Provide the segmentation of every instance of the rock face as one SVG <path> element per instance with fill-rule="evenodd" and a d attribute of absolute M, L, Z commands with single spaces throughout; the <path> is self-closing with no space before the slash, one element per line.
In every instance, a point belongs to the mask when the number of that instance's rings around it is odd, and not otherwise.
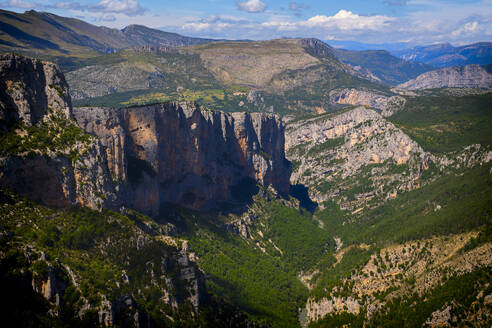
<path fill-rule="evenodd" d="M 309 298 L 305 307 L 306 319 L 308 323 L 320 319 L 329 314 L 351 313 L 357 315 L 362 313 L 369 318 L 390 300 L 401 296 L 415 293 L 421 295 L 436 287 L 441 279 L 449 273 L 458 274 L 472 272 L 478 268 L 490 266 L 492 248 L 490 244 L 485 244 L 472 250 L 462 253 L 462 247 L 476 236 L 475 231 L 456 235 L 434 237 L 417 241 L 413 241 L 398 245 L 392 245 L 381 249 L 379 253 L 373 254 L 366 263 L 347 278 L 342 279 L 348 285 L 333 287 L 330 292 L 331 296 L 319 299 Z M 435 327 L 450 326 L 449 308 L 445 304 L 442 310 L 433 312 L 422 327 Z M 337 257 L 342 256 L 353 246 L 349 246 L 337 252 Z M 471 314 L 464 316 L 467 321 L 475 319 L 476 310 Z M 384 298 L 376 298 L 377 293 L 386 293 Z M 408 277 L 414 279 L 414 283 L 408 284 Z"/>
<path fill-rule="evenodd" d="M 398 88 L 410 90 L 438 88 L 473 88 L 492 89 L 492 75 L 486 69 L 479 65 L 468 65 L 461 67 L 453 67 L 440 69 L 424 73 L 420 75 L 416 78 L 399 85 Z"/>
<path fill-rule="evenodd" d="M 381 200 L 392 198 L 400 191 L 413 189 L 420 170 L 420 163 L 428 161 L 425 153 L 417 143 L 374 110 L 363 107 L 360 107 L 336 114 L 327 114 L 310 119 L 291 123 L 287 127 L 286 138 L 287 157 L 293 162 L 294 171 L 291 177 L 291 184 L 303 184 L 309 188 L 310 197 L 320 204 L 326 201 L 336 201 L 342 209 L 354 210 L 377 198 Z"/>
<path fill-rule="evenodd" d="M 156 215 L 162 203 L 175 203 L 195 209 L 209 209 L 221 203 L 242 202 L 257 182 L 266 186 L 271 185 L 280 192 L 287 193 L 289 188 L 290 164 L 285 158 L 284 149 L 284 125 L 275 115 L 236 113 L 228 114 L 200 109 L 195 105 L 175 103 L 151 106 L 116 110 L 97 108 L 74 108 L 74 115 L 79 124 L 88 132 L 97 135 L 105 146 L 109 167 L 113 176 L 125 186 L 124 201 L 137 210 Z"/>
<path fill-rule="evenodd" d="M 106 162 L 105 153 L 97 139 L 84 134 L 71 119 L 71 103 L 68 91 L 68 86 L 61 71 L 54 64 L 20 56 L 7 54 L 0 57 L 0 129 L 3 133 L 2 138 L 3 147 L 0 153 L 0 185 L 15 189 L 18 193 L 51 206 L 63 207 L 78 204 L 95 209 L 103 207 L 114 207 L 116 198 Z"/>
<path fill-rule="evenodd" d="M 332 103 L 355 105 L 360 105 L 367 106 L 381 110 L 381 114 L 384 116 L 389 116 L 403 107 L 406 101 L 402 96 L 389 96 L 372 91 L 353 89 L 344 89 L 342 90 L 335 90 L 330 93 L 330 99 Z"/>
<path fill-rule="evenodd" d="M 28 126 L 36 123 L 48 113 L 48 109 L 61 112 L 64 116 L 68 118 L 71 112 L 71 102 L 68 93 L 68 86 L 62 73 L 57 66 L 52 63 L 46 62 L 12 54 L 0 54 L 0 128 L 5 131 L 6 125 L 11 124 L 20 120 Z"/>

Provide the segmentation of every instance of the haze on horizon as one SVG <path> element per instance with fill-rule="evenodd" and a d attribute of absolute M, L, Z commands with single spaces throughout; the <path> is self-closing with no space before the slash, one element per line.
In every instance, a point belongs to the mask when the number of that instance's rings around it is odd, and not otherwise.
<path fill-rule="evenodd" d="M 32 9 L 80 19 L 92 24 L 118 28 L 133 24 L 138 24 L 195 37 L 234 39 L 268 39 L 284 37 L 314 37 L 328 41 L 351 41 L 376 44 L 403 43 L 409 45 L 421 45 L 448 42 L 457 45 L 492 40 L 492 0 L 347 0 L 341 4 L 335 1 L 315 0 L 292 1 L 288 0 L 186 0 L 179 1 L 125 0 L 84 0 L 74 1 L 52 0 L 10 0 L 0 2 L 0 8 L 20 12 Z"/>

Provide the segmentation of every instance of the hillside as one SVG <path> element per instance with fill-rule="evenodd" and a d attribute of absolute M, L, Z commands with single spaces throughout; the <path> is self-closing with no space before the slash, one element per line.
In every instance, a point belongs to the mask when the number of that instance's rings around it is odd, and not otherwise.
<path fill-rule="evenodd" d="M 120 49 L 138 46 L 169 46 L 173 47 L 207 43 L 214 40 L 185 37 L 178 34 L 165 32 L 137 25 L 131 25 L 121 30 L 92 25 L 81 20 L 59 16 L 45 12 L 27 11 L 23 14 L 0 10 L 0 51 L 13 51 L 44 56 L 52 58 L 60 57 L 91 57 L 103 53 L 111 53 Z"/>
<path fill-rule="evenodd" d="M 291 183 L 305 186 L 311 200 L 319 206 L 312 216 L 319 226 L 329 232 L 336 244 L 332 253 L 299 277 L 311 291 L 300 321 L 311 327 L 339 326 L 347 323 L 351 327 L 398 327 L 411 322 L 411 326 L 451 325 L 466 322 L 478 327 L 486 327 L 492 320 L 487 308 L 489 301 L 480 296 L 490 294 L 487 283 L 490 279 L 490 221 L 490 201 L 485 190 L 490 190 L 491 141 L 490 126 L 490 93 L 482 95 L 460 95 L 440 94 L 436 91 L 425 95 L 400 97 L 404 100 L 382 102 L 382 95 L 372 104 L 378 111 L 362 107 L 351 107 L 328 114 L 292 121 L 287 124 L 286 153 L 293 166 Z M 465 283 L 472 277 L 481 283 Z M 360 102 L 372 98 L 362 97 L 359 91 Z"/>
<path fill-rule="evenodd" d="M 427 46 L 422 46 L 393 52 L 396 56 L 406 60 L 418 61 L 439 68 L 455 66 L 461 66 L 473 64 L 483 65 L 492 63 L 492 43 L 488 42 L 482 42 L 463 46 L 455 47 L 448 43 L 444 44 L 439 44 Z"/>
<path fill-rule="evenodd" d="M 444 88 L 469 88 L 492 89 L 492 75 L 486 68 L 479 65 L 466 65 L 468 66 L 463 66 L 443 68 L 424 73 L 413 79 L 399 85 L 398 88 L 410 90 Z"/>
<path fill-rule="evenodd" d="M 389 52 L 382 50 L 376 50 L 356 51 L 340 49 L 334 49 L 334 53 L 337 58 L 342 61 L 353 66 L 359 66 L 370 71 L 371 72 L 382 81 L 390 85 L 396 85 L 407 81 L 414 78 L 423 73 L 435 69 L 431 66 L 417 61 L 410 61 L 392 56 Z"/>

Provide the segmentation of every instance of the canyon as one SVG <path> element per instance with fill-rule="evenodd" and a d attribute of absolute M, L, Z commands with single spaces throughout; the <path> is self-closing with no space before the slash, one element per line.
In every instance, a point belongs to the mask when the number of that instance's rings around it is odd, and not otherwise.
<path fill-rule="evenodd" d="M 385 51 L 356 51 L 336 49 L 317 39 L 290 38 L 259 41 L 222 41 L 192 38 L 133 25 L 121 30 L 109 29 L 50 14 L 31 11 L 21 14 L 0 11 L 0 19 L 39 39 L 27 39 L 10 34 L 0 35 L 2 50 L 13 50 L 46 60 L 6 53 L 0 54 L 0 283 L 8 299 L 5 317 L 29 326 L 182 327 L 426 327 L 466 325 L 489 327 L 492 320 L 491 251 L 492 178 L 490 64 L 436 69 L 428 65 L 394 57 Z M 47 40 L 55 27 L 65 30 Z"/>
<path fill-rule="evenodd" d="M 55 76 L 62 75 L 54 65 L 6 54 L 1 59 L 3 64 L 2 83 L 15 86 L 4 102 L 4 117 L 10 118 L 2 128 L 7 129 L 14 124 L 12 116 L 17 117 L 27 126 L 38 123 L 49 124 L 47 129 L 54 129 L 59 115 L 76 129 L 78 124 L 89 135 L 82 137 L 86 141 L 73 140 L 73 147 L 66 148 L 66 144 L 59 145 L 61 149 L 48 149 L 44 155 L 40 149 L 28 149 L 35 154 L 32 159 L 23 153 L 2 157 L 2 182 L 13 187 L 21 194 L 33 196 L 38 190 L 53 191 L 41 193 L 34 198 L 51 205 L 78 204 L 94 208 L 128 206 L 154 216 L 158 215 L 160 206 L 166 203 L 177 204 L 194 209 L 211 209 L 226 203 L 240 204 L 248 201 L 248 195 L 242 195 L 238 188 L 255 189 L 258 182 L 266 187 L 271 185 L 283 195 L 289 192 L 290 164 L 285 158 L 284 147 L 284 126 L 280 119 L 273 114 L 247 113 L 235 113 L 229 114 L 203 109 L 192 103 L 174 103 L 117 110 L 101 108 L 72 108 L 68 96 L 62 97 L 59 93 L 67 92 L 68 86 L 63 78 L 58 80 L 58 84 L 46 83 L 35 84 L 43 79 L 29 75 L 9 75 L 8 72 L 27 66 L 26 71 L 45 70 Z M 81 155 L 71 163 L 67 156 L 77 148 Z M 21 139 L 25 133 L 18 129 L 10 132 Z M 37 99 L 36 95 L 44 95 L 47 89 L 48 98 Z"/>

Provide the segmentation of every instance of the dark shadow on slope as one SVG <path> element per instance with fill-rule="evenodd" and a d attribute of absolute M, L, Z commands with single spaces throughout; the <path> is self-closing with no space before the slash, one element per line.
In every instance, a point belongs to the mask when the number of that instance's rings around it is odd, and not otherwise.
<path fill-rule="evenodd" d="M 237 183 L 231 187 L 231 194 L 234 200 L 240 203 L 251 204 L 253 200 L 253 196 L 259 192 L 259 189 L 255 180 L 249 177 L 247 177 L 242 179 Z"/>
<path fill-rule="evenodd" d="M 0 22 L 0 31 L 1 31 L 20 41 L 25 43 L 32 47 L 40 49 L 51 49 L 67 52 L 60 49 L 58 45 L 48 40 L 37 37 L 27 33 L 11 25 L 6 23 Z"/>
<path fill-rule="evenodd" d="M 308 189 L 307 187 L 301 184 L 296 184 L 298 185 L 291 185 L 290 188 L 289 195 L 299 200 L 300 204 L 301 205 L 299 206 L 309 211 L 312 215 L 318 206 L 318 203 L 312 201 L 309 196 Z"/>

